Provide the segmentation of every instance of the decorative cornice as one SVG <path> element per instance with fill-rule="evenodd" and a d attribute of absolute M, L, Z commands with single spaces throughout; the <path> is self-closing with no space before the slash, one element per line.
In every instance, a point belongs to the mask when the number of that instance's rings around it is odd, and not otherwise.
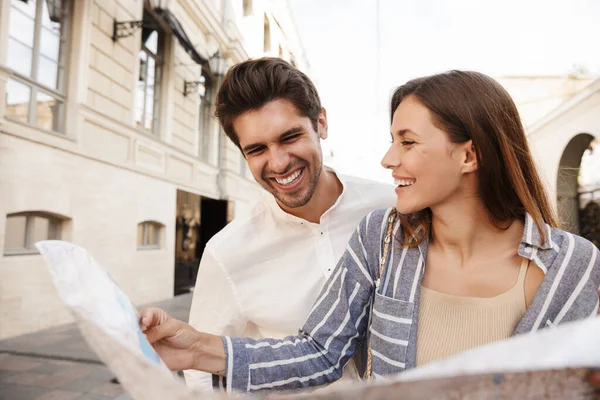
<path fill-rule="evenodd" d="M 534 135 L 550 123 L 592 96 L 600 92 L 600 79 L 597 79 L 579 92 L 540 119 L 527 130 L 528 136 Z"/>

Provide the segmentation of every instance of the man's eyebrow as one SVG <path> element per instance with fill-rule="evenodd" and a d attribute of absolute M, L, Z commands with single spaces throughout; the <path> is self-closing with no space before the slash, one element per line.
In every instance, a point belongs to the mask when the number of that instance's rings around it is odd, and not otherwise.
<path fill-rule="evenodd" d="M 260 143 L 254 143 L 247 145 L 242 148 L 242 152 L 245 154 L 246 154 L 251 151 L 259 148 L 262 146 L 264 146 L 264 144 Z"/>
<path fill-rule="evenodd" d="M 305 130 L 304 129 L 302 126 L 298 126 L 291 128 L 286 131 L 279 136 L 280 141 L 281 139 L 294 134 L 301 133 Z"/>
<path fill-rule="evenodd" d="M 304 128 L 301 126 L 297 126 L 291 128 L 279 135 L 278 141 L 284 139 L 288 136 L 304 132 Z M 247 145 L 242 148 L 243 153 L 246 154 L 251 151 L 266 145 L 263 143 L 259 142 L 257 143 L 252 143 Z"/>

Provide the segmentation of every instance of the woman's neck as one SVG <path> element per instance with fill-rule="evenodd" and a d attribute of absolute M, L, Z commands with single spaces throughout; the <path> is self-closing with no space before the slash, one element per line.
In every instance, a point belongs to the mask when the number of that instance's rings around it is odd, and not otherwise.
<path fill-rule="evenodd" d="M 487 254 L 491 255 L 497 251 L 511 251 L 515 252 L 523 232 L 523 223 L 519 221 L 506 221 L 494 224 L 486 208 L 478 196 L 468 196 L 444 204 L 437 207 L 432 208 L 432 236 L 431 245 L 444 252 L 452 253 L 466 264 L 468 260 Z"/>

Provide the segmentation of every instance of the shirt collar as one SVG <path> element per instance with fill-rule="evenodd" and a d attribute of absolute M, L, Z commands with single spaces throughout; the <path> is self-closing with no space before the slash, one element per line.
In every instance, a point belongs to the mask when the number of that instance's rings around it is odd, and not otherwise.
<path fill-rule="evenodd" d="M 267 204 L 275 216 L 280 220 L 296 224 L 307 225 L 318 225 L 301 218 L 295 216 L 284 211 L 279 205 L 273 195 L 272 196 L 270 193 L 265 195 L 265 200 Z M 330 210 L 337 207 L 345 193 L 347 188 L 347 184 L 346 180 L 344 176 L 336 173 L 334 169 L 328 166 L 324 166 L 325 170 L 329 172 L 333 172 L 337 177 L 342 185 L 342 191 L 340 195 L 336 201 L 329 210 L 326 211 L 326 213 Z"/>
<path fill-rule="evenodd" d="M 542 227 L 545 233 L 545 240 L 542 245 L 542 237 L 540 231 L 529 213 L 525 214 L 524 230 L 523 235 L 521 241 L 522 247 L 529 246 L 539 249 L 545 250 L 554 248 L 555 246 L 551 236 L 551 229 L 548 224 L 544 223 Z"/>

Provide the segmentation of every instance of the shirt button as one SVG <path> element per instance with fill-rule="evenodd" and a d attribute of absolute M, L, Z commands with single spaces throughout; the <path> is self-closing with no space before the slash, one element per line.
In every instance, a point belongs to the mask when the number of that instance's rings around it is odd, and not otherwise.
<path fill-rule="evenodd" d="M 530 247 L 525 247 L 524 249 L 525 253 L 529 253 L 528 254 L 532 252 L 532 248 Z"/>

